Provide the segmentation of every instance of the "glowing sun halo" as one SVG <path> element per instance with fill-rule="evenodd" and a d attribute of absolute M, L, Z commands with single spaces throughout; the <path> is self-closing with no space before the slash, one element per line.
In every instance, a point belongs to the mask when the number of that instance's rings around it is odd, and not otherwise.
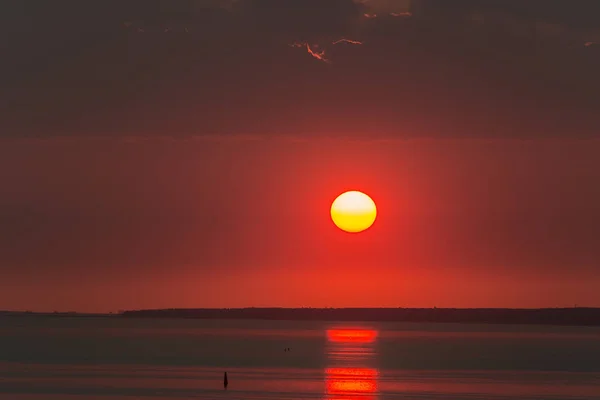
<path fill-rule="evenodd" d="M 331 217 L 335 225 L 342 230 L 352 233 L 361 232 L 371 227 L 375 220 L 377 215 L 377 210 L 374 201 L 367 195 L 359 191 L 348 191 L 338 196 L 331 205 Z"/>

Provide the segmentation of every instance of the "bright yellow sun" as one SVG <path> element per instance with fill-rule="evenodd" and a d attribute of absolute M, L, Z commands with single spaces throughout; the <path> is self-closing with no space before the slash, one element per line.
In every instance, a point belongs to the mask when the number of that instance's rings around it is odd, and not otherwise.
<path fill-rule="evenodd" d="M 363 231 L 371 227 L 375 220 L 377 215 L 377 210 L 374 201 L 367 195 L 359 191 L 348 191 L 338 196 L 331 205 L 331 217 L 336 226 L 347 232 L 354 233 Z"/>

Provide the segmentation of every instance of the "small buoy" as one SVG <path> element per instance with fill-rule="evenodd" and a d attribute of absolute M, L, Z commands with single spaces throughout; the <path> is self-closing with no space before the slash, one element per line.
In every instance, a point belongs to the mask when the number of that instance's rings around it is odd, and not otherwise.
<path fill-rule="evenodd" d="M 228 381 L 227 372 L 225 372 L 224 375 L 224 379 L 223 383 L 224 385 L 224 389 L 226 389 L 228 385 Z"/>

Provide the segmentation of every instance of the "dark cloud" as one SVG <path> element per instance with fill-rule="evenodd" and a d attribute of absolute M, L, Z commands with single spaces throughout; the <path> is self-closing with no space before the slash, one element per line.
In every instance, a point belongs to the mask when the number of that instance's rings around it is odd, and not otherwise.
<path fill-rule="evenodd" d="M 350 0 L 332 0 L 328 1 L 310 0 L 291 0 L 284 2 L 276 0 L 240 0 L 237 5 L 236 10 L 249 20 L 253 22 L 255 31 L 262 31 L 277 35 L 286 34 L 300 40 L 311 40 L 325 36 L 336 36 L 350 33 L 356 30 L 359 19 L 363 12 L 363 6 Z"/>
<path fill-rule="evenodd" d="M 563 24 L 576 29 L 600 28 L 600 3 L 594 0 L 578 0 L 574 1 L 556 0 L 530 0 L 526 1 L 512 0 L 458 0 L 450 2 L 442 0 L 418 0 L 413 2 L 419 9 L 421 5 L 425 10 L 431 9 L 441 13 L 449 13 L 457 15 L 467 12 L 473 11 L 508 14 L 521 19 L 532 21 L 543 21 L 554 23 Z"/>
<path fill-rule="evenodd" d="M 27 1 L 0 4 L 3 62 L 0 66 L 0 130 L 10 136 L 101 135 L 277 134 L 314 135 L 449 136 L 565 136 L 588 137 L 600 133 L 600 119 L 595 111 L 600 107 L 600 50 L 584 43 L 596 40 L 595 2 L 580 2 L 578 7 L 565 7 L 566 2 L 471 2 L 413 1 L 408 9 L 413 16 L 400 18 L 390 15 L 404 13 L 409 2 L 330 0 L 163 1 L 82 2 L 65 0 L 48 3 Z M 363 42 L 362 46 L 331 45 L 342 38 Z M 330 63 L 324 63 L 313 55 L 322 53 Z M 310 47 L 292 48 L 291 43 L 304 43 Z M 377 14 L 377 18 L 364 18 L 365 13 Z"/>

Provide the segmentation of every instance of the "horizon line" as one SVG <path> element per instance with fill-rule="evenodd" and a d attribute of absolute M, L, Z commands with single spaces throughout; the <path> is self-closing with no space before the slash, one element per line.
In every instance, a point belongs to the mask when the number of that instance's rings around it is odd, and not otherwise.
<path fill-rule="evenodd" d="M 527 311 L 544 310 L 562 310 L 585 309 L 595 309 L 600 310 L 600 306 L 586 306 L 572 305 L 574 306 L 534 307 L 434 307 L 404 307 L 400 306 L 396 307 L 298 307 L 266 306 L 226 307 L 177 307 L 155 308 L 123 309 L 116 311 L 96 312 L 78 311 L 74 310 L 66 311 L 46 311 L 26 310 L 0 309 L 0 314 L 16 313 L 29 314 L 73 314 L 96 315 L 120 315 L 126 312 L 153 311 L 185 310 L 188 311 L 228 311 L 251 310 L 402 310 L 503 310 Z"/>

